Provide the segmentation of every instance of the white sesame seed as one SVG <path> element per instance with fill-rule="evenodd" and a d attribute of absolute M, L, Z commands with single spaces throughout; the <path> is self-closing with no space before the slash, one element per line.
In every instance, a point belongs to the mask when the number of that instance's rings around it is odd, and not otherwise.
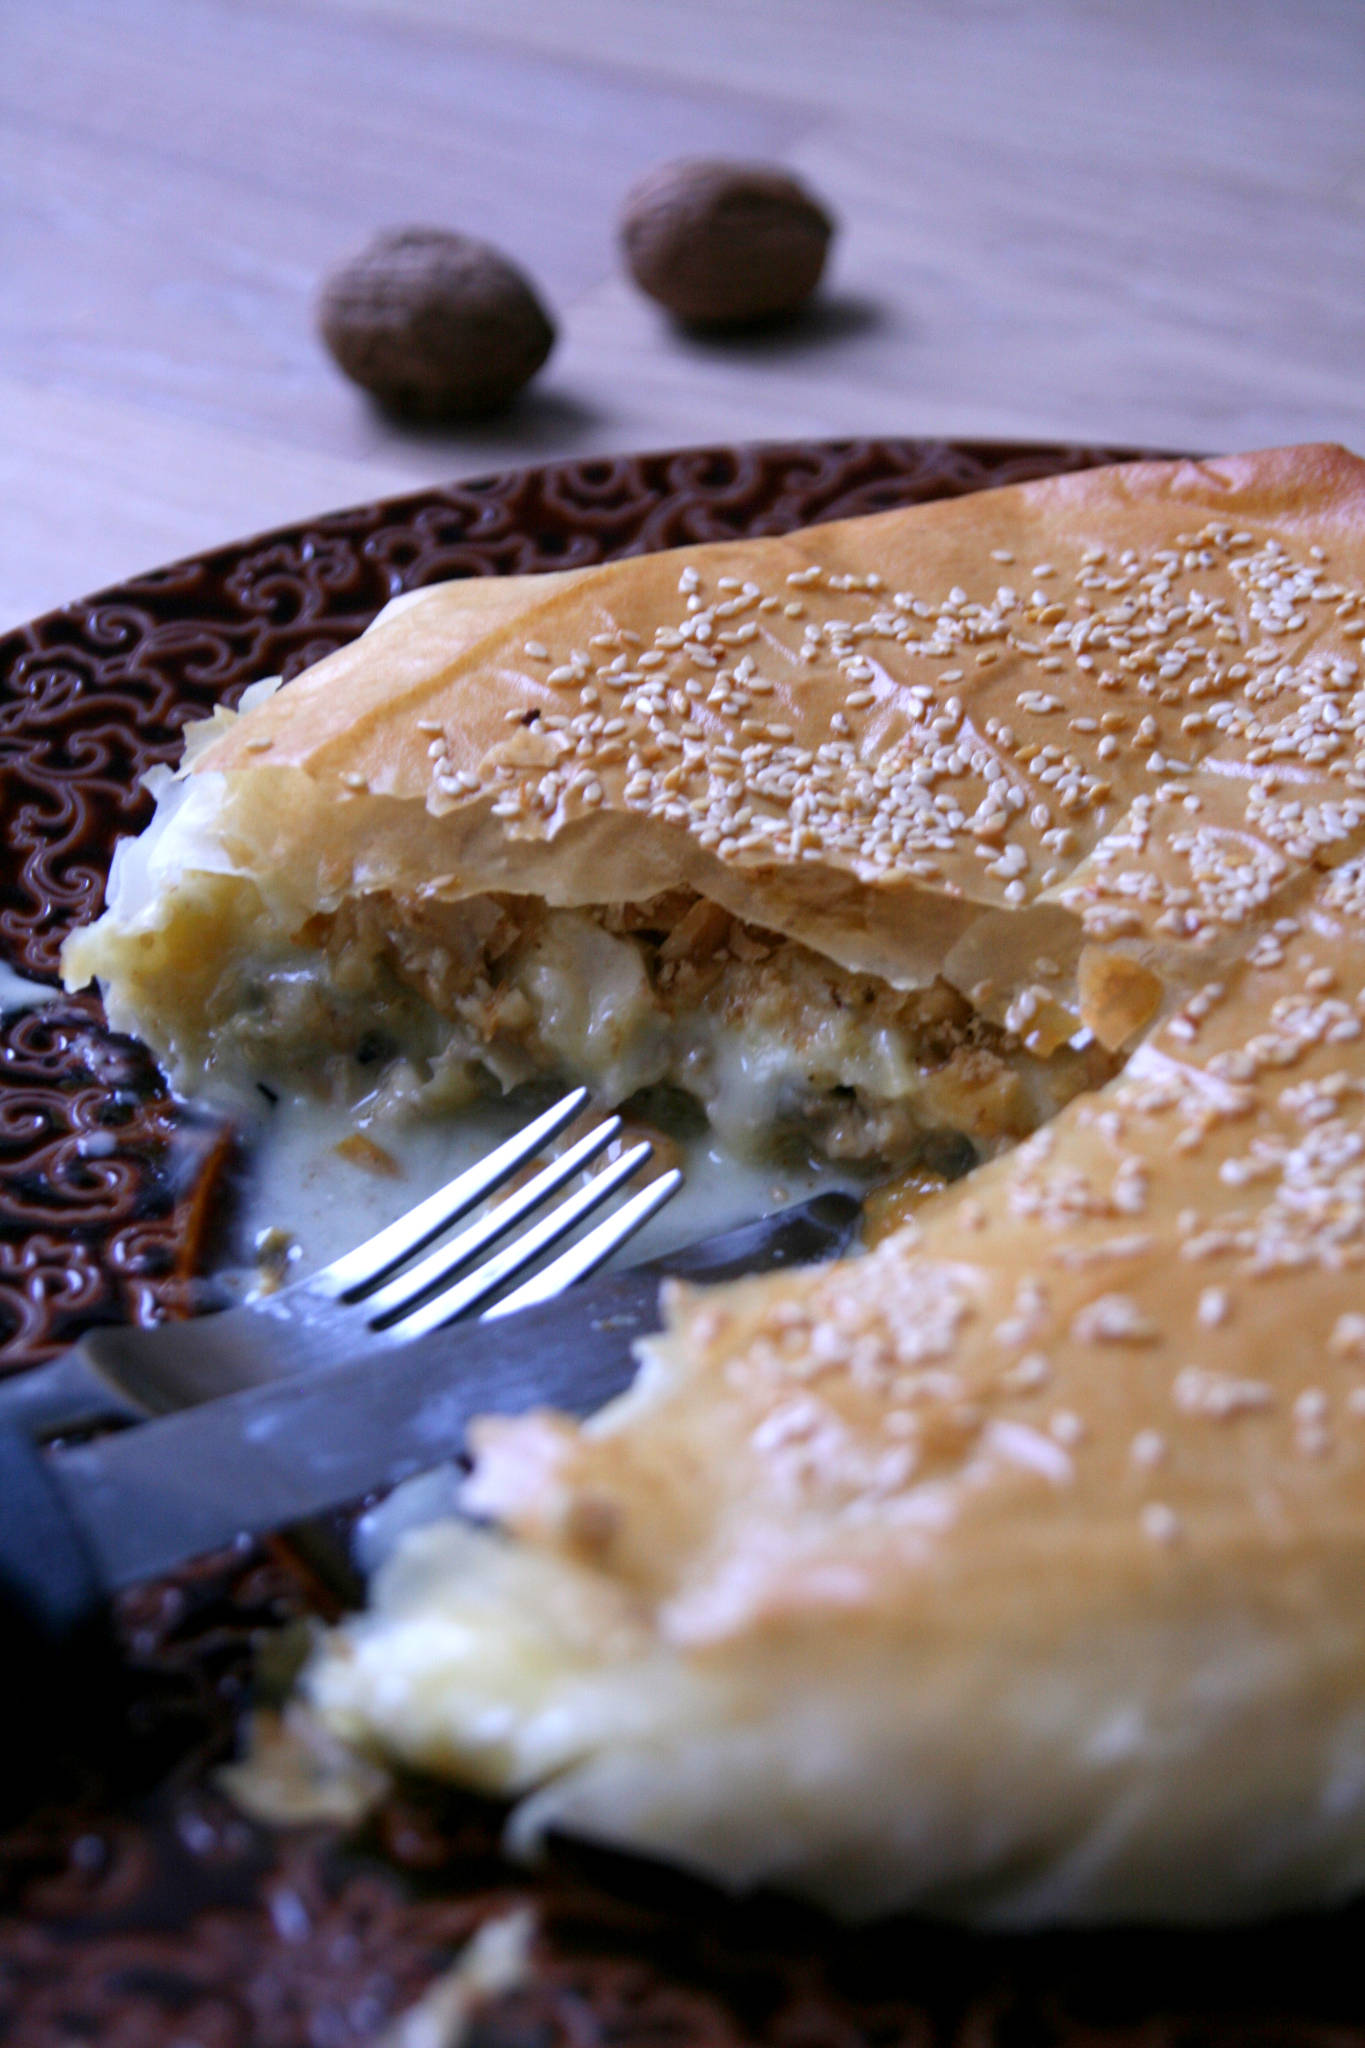
<path fill-rule="evenodd" d="M 1353 1312 L 1338 1316 L 1328 1341 L 1328 1348 L 1331 1355 L 1339 1357 L 1356 1357 L 1365 1358 L 1365 1314 Z"/>
<path fill-rule="evenodd" d="M 1140 1514 L 1140 1525 L 1145 1536 L 1155 1543 L 1165 1546 L 1173 1545 L 1179 1538 L 1181 1531 L 1180 1519 L 1169 1505 L 1155 1501 L 1144 1504 Z"/>
<path fill-rule="evenodd" d="M 1208 1328 L 1218 1327 L 1227 1322 L 1230 1311 L 1230 1297 L 1226 1288 L 1219 1287 L 1207 1287 L 1200 1292 L 1197 1313 L 1200 1324 Z"/>

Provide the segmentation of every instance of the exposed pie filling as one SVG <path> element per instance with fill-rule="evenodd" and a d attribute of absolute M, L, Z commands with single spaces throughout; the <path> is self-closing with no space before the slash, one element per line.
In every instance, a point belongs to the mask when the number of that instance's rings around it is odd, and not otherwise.
<path fill-rule="evenodd" d="M 545 1074 L 586 1083 L 612 1103 L 664 1085 L 696 1099 L 723 1142 L 747 1153 L 794 1134 L 832 1159 L 908 1161 L 956 1137 L 986 1156 L 1030 1132 L 1079 1092 L 1103 1083 L 1119 1064 L 1096 1045 L 1062 1045 L 1046 1059 L 1026 1050 L 1013 1034 L 983 1019 L 944 980 L 911 992 L 845 969 L 793 940 L 753 927 L 689 892 L 675 891 L 643 903 L 560 911 L 528 898 L 486 896 L 450 903 L 366 896 L 314 918 L 274 966 L 245 968 L 218 992 L 217 1057 L 262 1070 L 317 1069 L 319 1053 L 330 1054 L 333 1075 L 355 1058 L 389 1073 L 389 1085 L 456 1102 L 493 1082 L 505 1088 Z"/>

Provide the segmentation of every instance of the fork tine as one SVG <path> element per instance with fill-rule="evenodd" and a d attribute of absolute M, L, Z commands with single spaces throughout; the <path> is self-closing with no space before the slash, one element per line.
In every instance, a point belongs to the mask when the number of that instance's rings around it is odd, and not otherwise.
<path fill-rule="evenodd" d="M 632 1148 L 502 1250 L 455 1284 L 388 1325 L 382 1334 L 389 1339 L 414 1337 L 447 1323 L 490 1295 L 598 1207 L 651 1156 L 653 1147 L 646 1140 Z"/>
<path fill-rule="evenodd" d="M 681 1187 L 684 1175 L 674 1167 L 650 1182 L 621 1207 L 533 1277 L 485 1310 L 482 1319 L 487 1321 L 554 1298 L 579 1280 L 587 1276 L 643 1225 Z"/>
<path fill-rule="evenodd" d="M 620 1130 L 621 1118 L 615 1115 L 596 1127 L 522 1186 L 452 1240 L 443 1243 L 415 1266 L 403 1271 L 372 1295 L 356 1291 L 369 1319 L 374 1323 L 405 1307 L 415 1306 L 425 1292 L 447 1278 L 535 1209 L 608 1144 Z"/>
<path fill-rule="evenodd" d="M 375 1284 L 495 1188 L 574 1118 L 588 1101 L 588 1089 L 577 1088 L 487 1156 L 366 1241 L 299 1285 L 333 1297 L 343 1297 Z"/>

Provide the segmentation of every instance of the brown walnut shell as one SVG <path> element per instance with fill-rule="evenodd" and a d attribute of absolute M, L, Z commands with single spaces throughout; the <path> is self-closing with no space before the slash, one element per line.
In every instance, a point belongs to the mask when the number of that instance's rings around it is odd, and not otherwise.
<path fill-rule="evenodd" d="M 628 194 L 621 219 L 621 241 L 627 264 L 638 286 L 686 325 L 739 326 L 794 313 L 811 296 L 821 279 L 835 222 L 819 202 L 789 173 L 762 165 L 698 159 L 673 162 L 650 171 Z"/>
<path fill-rule="evenodd" d="M 341 370 L 391 411 L 416 418 L 437 419 L 484 415 L 504 408 L 545 362 L 555 339 L 554 326 L 527 278 L 495 248 L 473 238 L 442 229 L 414 227 L 384 232 L 325 280 L 318 307 L 319 332 Z"/>

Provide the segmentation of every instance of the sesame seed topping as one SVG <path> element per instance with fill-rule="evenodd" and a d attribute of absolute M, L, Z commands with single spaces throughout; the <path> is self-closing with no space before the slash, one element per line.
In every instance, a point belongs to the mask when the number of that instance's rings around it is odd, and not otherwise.
<path fill-rule="evenodd" d="M 1088 1344 L 1147 1344 L 1157 1341 L 1159 1332 L 1141 1306 L 1129 1296 L 1121 1293 L 1110 1293 L 1097 1297 L 1078 1312 L 1072 1322 L 1072 1334 L 1080 1342 Z"/>
<path fill-rule="evenodd" d="M 1021 1357 L 1003 1376 L 1003 1383 L 1012 1390 L 1029 1391 L 1039 1388 L 1047 1383 L 1052 1369 L 1046 1356 L 1038 1352 L 1030 1352 Z"/>
<path fill-rule="evenodd" d="M 1191 1366 L 1182 1371 L 1175 1380 L 1173 1394 L 1177 1407 L 1186 1413 L 1222 1419 L 1269 1408 L 1273 1400 L 1273 1391 L 1267 1383 Z"/>

